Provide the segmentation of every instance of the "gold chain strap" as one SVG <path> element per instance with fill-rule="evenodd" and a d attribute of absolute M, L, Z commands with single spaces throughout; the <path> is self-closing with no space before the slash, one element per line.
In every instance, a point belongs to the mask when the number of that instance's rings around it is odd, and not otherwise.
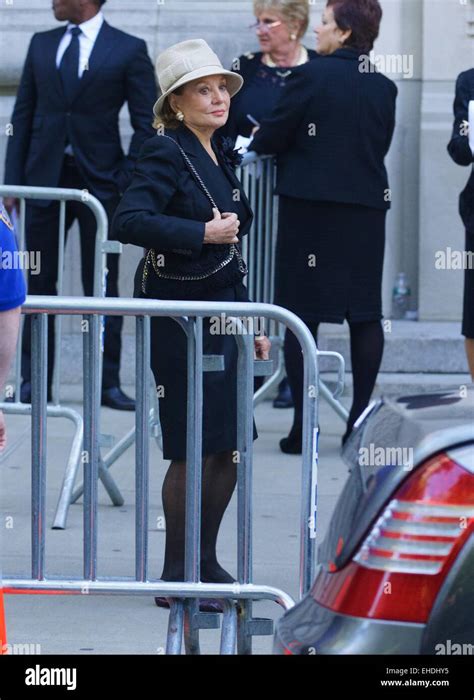
<path fill-rule="evenodd" d="M 153 249 L 149 249 L 146 254 L 142 278 L 142 291 L 146 295 L 146 283 L 148 275 L 148 267 L 151 261 L 152 266 L 157 276 L 165 279 L 169 279 L 185 281 L 198 280 L 204 279 L 216 273 L 230 262 L 235 255 L 237 259 L 239 271 L 243 273 L 244 275 L 248 273 L 248 269 L 237 244 L 230 244 L 229 255 L 211 271 L 202 275 L 175 275 L 164 273 L 160 270 L 156 258 L 156 251 Z M 182 148 L 175 140 L 163 133 L 162 136 L 174 142 L 178 147 L 186 163 L 207 196 L 211 203 L 212 207 L 218 210 L 218 208 L 205 184 Z"/>

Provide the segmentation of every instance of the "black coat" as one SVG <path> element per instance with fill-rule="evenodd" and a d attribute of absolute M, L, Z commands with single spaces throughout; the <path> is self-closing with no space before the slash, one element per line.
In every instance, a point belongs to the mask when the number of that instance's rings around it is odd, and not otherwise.
<path fill-rule="evenodd" d="M 104 20 L 94 45 L 87 68 L 84 72 L 77 92 L 71 104 L 67 103 L 56 62 L 56 55 L 59 43 L 66 30 L 65 26 L 53 30 L 35 34 L 31 39 L 12 116 L 13 134 L 8 140 L 5 173 L 5 184 L 57 187 L 59 181 L 64 155 L 66 139 L 70 141 L 76 159 L 91 193 L 101 199 L 109 199 L 124 191 L 130 180 L 134 161 L 144 140 L 153 134 L 152 111 L 157 92 L 153 68 L 144 41 L 112 27 Z M 134 131 L 127 157 L 123 152 L 120 139 L 118 115 L 126 101 Z"/>
<path fill-rule="evenodd" d="M 176 145 L 162 135 L 157 135 L 144 142 L 139 155 L 131 184 L 125 193 L 116 211 L 112 224 L 112 236 L 123 243 L 129 243 L 166 254 L 167 262 L 188 260 L 192 265 L 194 275 L 196 264 L 190 262 L 199 260 L 202 253 L 205 224 L 213 218 L 212 205 L 186 164 Z M 207 187 L 221 212 L 234 211 L 235 205 L 228 193 L 220 185 L 221 180 L 215 171 L 217 167 L 193 133 L 184 124 L 175 129 L 166 129 L 165 134 L 177 142 L 185 152 Z M 216 138 L 213 143 L 221 167 L 225 172 L 235 192 L 239 191 L 240 227 L 238 238 L 242 238 L 250 230 L 253 214 L 240 182 L 221 151 Z"/>
<path fill-rule="evenodd" d="M 342 48 L 330 55 L 321 57 L 293 70 L 271 117 L 264 120 L 250 148 L 258 153 L 274 153 L 278 155 L 277 193 L 291 197 L 315 201 L 333 201 L 357 204 L 383 209 L 390 208 L 390 196 L 384 158 L 390 147 L 395 123 L 395 108 L 397 88 L 394 82 L 378 72 L 364 72 L 360 71 L 359 54 L 356 50 Z"/>
<path fill-rule="evenodd" d="M 468 120 L 468 104 L 470 100 L 474 100 L 474 68 L 460 74 L 457 79 L 454 106 L 454 123 L 452 136 L 447 148 L 451 157 L 457 165 L 473 166 L 474 156 L 470 148 L 468 134 L 462 134 L 462 122 Z M 474 233 L 474 169 L 471 169 L 471 173 L 468 181 L 460 196 L 459 203 L 460 215 L 467 230 Z"/>
<path fill-rule="evenodd" d="M 239 135 L 250 137 L 254 125 L 246 118 L 249 112 L 259 123 L 264 118 L 270 115 L 284 87 L 287 76 L 276 81 L 267 79 L 254 84 L 253 82 L 258 73 L 262 71 L 273 74 L 275 78 L 279 74 L 291 73 L 294 68 L 282 69 L 270 69 L 262 63 L 263 52 L 249 52 L 235 59 L 230 69 L 240 74 L 244 80 L 244 84 L 241 90 L 232 98 L 228 121 L 218 132 L 234 139 Z M 309 61 L 319 57 L 316 51 L 307 48 Z"/>

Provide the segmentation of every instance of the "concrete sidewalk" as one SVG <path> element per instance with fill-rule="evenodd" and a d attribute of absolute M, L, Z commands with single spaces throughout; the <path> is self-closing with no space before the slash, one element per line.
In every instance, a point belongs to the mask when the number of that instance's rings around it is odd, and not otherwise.
<path fill-rule="evenodd" d="M 152 598 L 127 596 L 92 596 L 8 595 L 6 601 L 8 644 L 35 645 L 42 654 L 121 653 L 162 654 L 165 648 L 168 611 L 156 608 Z M 257 407 L 255 416 L 260 438 L 255 443 L 254 474 L 254 581 L 283 589 L 296 599 L 298 594 L 298 560 L 301 457 L 281 454 L 277 441 L 288 433 L 292 418 L 292 410 L 276 410 L 268 400 Z M 7 415 L 9 446 L 18 445 L 1 465 L 2 567 L 4 576 L 30 576 L 31 508 L 30 421 L 28 417 Z M 62 418 L 50 418 L 48 422 L 46 576 L 82 577 L 82 500 L 71 506 L 66 531 L 51 530 L 51 526 L 72 435 L 72 424 Z M 124 507 L 112 507 L 101 484 L 99 488 L 99 533 L 98 566 L 99 576 L 134 577 L 134 450 L 132 446 L 111 469 L 125 499 Z M 345 481 L 346 470 L 339 457 L 340 438 L 344 430 L 344 423 L 322 401 L 320 419 L 322 434 L 320 446 L 318 541 L 324 532 L 337 497 Z M 158 578 L 161 572 L 165 537 L 161 496 L 161 484 L 168 465 L 152 440 L 150 464 L 149 554 L 149 578 Z M 219 558 L 222 565 L 236 575 L 236 500 L 234 496 L 224 519 L 219 540 Z M 134 423 L 134 414 L 103 409 L 102 432 L 121 438 Z M 201 632 L 202 653 L 218 653 L 220 632 L 211 630 Z M 254 603 L 254 615 L 278 619 L 283 612 L 276 603 Z M 65 386 L 63 403 L 81 411 L 79 387 Z M 271 652 L 271 637 L 254 637 L 254 654 Z M 132 387 L 125 387 L 128 393 L 133 394 Z"/>

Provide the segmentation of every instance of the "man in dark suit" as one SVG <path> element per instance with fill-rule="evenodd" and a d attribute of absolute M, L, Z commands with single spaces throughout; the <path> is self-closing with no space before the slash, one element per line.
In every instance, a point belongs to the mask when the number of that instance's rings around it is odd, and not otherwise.
<path fill-rule="evenodd" d="M 454 115 L 455 119 L 452 136 L 448 146 L 448 151 L 452 159 L 459 165 L 471 167 L 470 177 L 460 196 L 459 205 L 459 211 L 466 230 L 466 251 L 474 253 L 474 171 L 473 167 L 474 155 L 469 145 L 468 124 L 468 109 L 469 101 L 474 100 L 474 68 L 460 74 L 457 79 L 454 106 Z M 474 270 L 468 266 L 465 270 L 464 301 L 462 333 L 465 337 L 467 357 L 471 374 L 474 382 Z"/>
<path fill-rule="evenodd" d="M 74 188 L 85 189 L 102 202 L 110 222 L 121 195 L 128 185 L 141 144 L 154 133 L 151 123 L 157 91 L 153 68 L 144 41 L 112 27 L 104 19 L 101 8 L 106 0 L 52 0 L 56 20 L 68 22 L 67 26 L 35 34 L 30 43 L 12 118 L 13 134 L 8 141 L 5 171 L 5 184 Z M 41 253 L 41 274 L 29 276 L 29 294 L 56 294 L 57 272 L 59 203 L 33 199 L 27 207 L 26 222 L 27 248 Z M 121 410 L 134 410 L 134 402 L 121 391 L 119 378 L 122 317 L 107 317 L 105 323 L 102 404 Z M 91 211 L 81 202 L 70 202 L 66 208 L 66 232 L 77 218 L 80 226 L 83 288 L 86 295 L 93 294 L 94 247 L 96 224 Z M 31 325 L 26 318 L 23 341 L 21 400 L 28 402 L 31 398 L 31 372 L 30 365 Z M 127 101 L 133 132 L 128 155 L 121 148 L 118 116 Z M 107 255 L 107 296 L 118 296 L 119 255 Z M 48 328 L 48 392 L 51 393 L 54 357 L 54 327 L 51 316 Z M 16 202 L 10 198 L 5 203 L 10 211 Z"/>

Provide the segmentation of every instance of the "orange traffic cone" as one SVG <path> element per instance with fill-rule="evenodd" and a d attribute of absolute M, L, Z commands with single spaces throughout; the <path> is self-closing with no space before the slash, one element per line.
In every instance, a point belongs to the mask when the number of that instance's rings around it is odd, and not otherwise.
<path fill-rule="evenodd" d="M 3 597 L 3 590 L 2 585 L 0 580 L 0 655 L 8 653 L 7 641 L 6 630 L 5 611 Z"/>

